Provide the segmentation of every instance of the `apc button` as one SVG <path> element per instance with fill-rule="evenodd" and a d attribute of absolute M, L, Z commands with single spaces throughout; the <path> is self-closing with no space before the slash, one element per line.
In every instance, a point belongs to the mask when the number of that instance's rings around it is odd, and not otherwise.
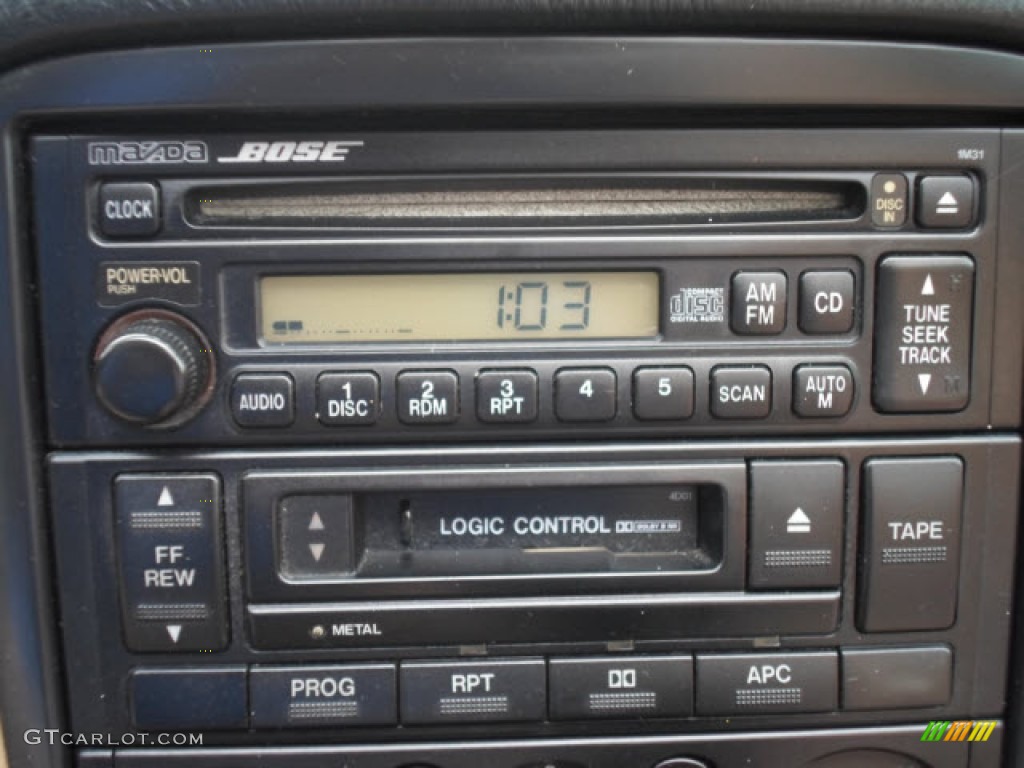
<path fill-rule="evenodd" d="M 762 366 L 750 366 L 748 367 L 718 367 L 711 372 L 711 412 L 717 419 L 764 419 L 772 412 L 772 375 L 770 369 Z"/>
<path fill-rule="evenodd" d="M 855 285 L 854 275 L 847 271 L 814 271 L 803 273 L 800 278 L 799 301 L 799 324 L 801 331 L 807 334 L 842 334 L 850 331 L 854 323 Z"/>
<path fill-rule="evenodd" d="M 550 711 L 552 719 L 688 717 L 692 715 L 693 679 L 693 661 L 691 655 L 638 657 L 634 656 L 551 660 L 549 670 L 550 692 Z"/>
<path fill-rule="evenodd" d="M 276 373 L 242 374 L 235 378 L 231 392 L 231 407 L 234 420 L 240 427 L 288 427 L 294 422 L 294 386 L 292 378 L 288 374 Z"/>
<path fill-rule="evenodd" d="M 697 660 L 697 683 L 696 702 L 697 714 L 704 716 L 822 712 L 835 711 L 838 705 L 838 654 L 834 652 L 716 655 L 698 655 Z"/>
<path fill-rule="evenodd" d="M 434 723 L 540 721 L 546 717 L 546 669 L 544 659 L 530 659 L 476 662 L 404 662 L 401 667 L 401 716 L 403 724 L 430 724 Z"/>
<path fill-rule="evenodd" d="M 397 687 L 395 666 L 390 664 L 331 666 L 253 667 L 250 673 L 250 712 L 252 728 L 292 728 L 367 725 L 397 725 Z"/>
<path fill-rule="evenodd" d="M 159 190 L 154 184 L 140 182 L 124 183 L 106 183 L 101 186 L 99 194 L 99 222 L 101 234 L 113 237 L 147 236 L 156 234 L 160 230 Z"/>

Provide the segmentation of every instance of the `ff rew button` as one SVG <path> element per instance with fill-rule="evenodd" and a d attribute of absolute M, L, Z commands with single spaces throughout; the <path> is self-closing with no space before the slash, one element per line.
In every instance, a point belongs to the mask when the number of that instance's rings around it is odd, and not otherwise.
<path fill-rule="evenodd" d="M 693 683 L 693 661 L 690 655 L 674 656 L 632 656 L 551 660 L 549 668 L 549 698 L 551 718 L 555 720 L 576 720 L 596 718 L 631 718 L 688 717 L 692 715 Z"/>
<path fill-rule="evenodd" d="M 139 182 L 113 182 L 103 184 L 99 191 L 99 227 L 102 234 L 113 237 L 137 237 L 154 235 L 159 231 L 161 224 L 159 206 L 160 197 L 158 188 L 154 184 Z"/>
<path fill-rule="evenodd" d="M 211 651 L 223 649 L 227 642 L 220 480 L 213 474 L 122 474 L 113 481 L 124 629 L 127 647 L 134 651 Z"/>
<path fill-rule="evenodd" d="M 836 711 L 838 704 L 838 653 L 834 652 L 716 655 L 698 655 L 696 661 L 696 709 L 699 716 L 710 716 L 821 712 Z"/>
<path fill-rule="evenodd" d="M 430 724 L 443 723 L 541 721 L 545 719 L 547 708 L 546 664 L 543 659 L 528 658 L 515 660 L 468 662 L 403 662 L 401 666 L 401 719 L 404 724 Z"/>
<path fill-rule="evenodd" d="M 297 728 L 368 725 L 395 725 L 397 721 L 397 677 L 395 665 L 390 664 L 377 665 L 268 667 L 254 666 L 249 675 L 249 701 L 251 724 L 253 728 Z"/>
<path fill-rule="evenodd" d="M 969 403 L 974 279 L 974 265 L 970 257 L 958 255 L 887 256 L 880 264 L 877 281 L 873 399 L 878 410 L 889 413 L 959 411 Z"/>

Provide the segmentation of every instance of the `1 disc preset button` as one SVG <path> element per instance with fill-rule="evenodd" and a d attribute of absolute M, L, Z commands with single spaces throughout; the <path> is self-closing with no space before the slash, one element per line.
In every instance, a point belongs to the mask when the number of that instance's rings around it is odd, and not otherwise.
<path fill-rule="evenodd" d="M 317 418 L 323 424 L 329 426 L 368 425 L 375 423 L 379 417 L 380 386 L 378 377 L 372 372 L 355 372 L 351 373 L 325 373 L 317 379 Z"/>

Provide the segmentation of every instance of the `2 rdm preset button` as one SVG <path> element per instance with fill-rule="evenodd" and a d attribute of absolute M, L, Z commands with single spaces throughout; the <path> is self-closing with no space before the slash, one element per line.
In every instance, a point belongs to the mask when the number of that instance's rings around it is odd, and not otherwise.
<path fill-rule="evenodd" d="M 962 410 L 969 401 L 974 278 L 974 265 L 970 257 L 959 255 L 887 256 L 878 269 L 876 308 L 874 380 L 873 400 L 877 408 L 884 412 L 933 412 Z"/>
<path fill-rule="evenodd" d="M 397 400 L 399 420 L 404 424 L 413 425 L 454 423 L 459 418 L 459 377 L 452 371 L 401 372 L 397 379 Z"/>

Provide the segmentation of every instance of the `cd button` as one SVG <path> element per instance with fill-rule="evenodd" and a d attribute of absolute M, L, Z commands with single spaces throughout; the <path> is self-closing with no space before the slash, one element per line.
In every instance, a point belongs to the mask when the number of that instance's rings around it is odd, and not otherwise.
<path fill-rule="evenodd" d="M 636 371 L 633 378 L 634 392 L 634 415 L 641 420 L 680 420 L 690 418 L 694 411 L 694 375 L 691 369 L 684 367 L 673 368 L 643 368 Z"/>
<path fill-rule="evenodd" d="M 508 371 L 484 371 L 477 376 L 477 414 L 480 421 L 490 423 L 524 423 L 536 420 L 538 413 L 538 378 L 535 372 L 527 370 L 512 370 Z"/>
<path fill-rule="evenodd" d="M 665 657 L 618 657 L 551 660 L 549 669 L 551 719 L 631 718 L 687 717 L 692 715 L 693 681 L 693 660 L 689 655 Z"/>
<path fill-rule="evenodd" d="M 852 374 L 848 367 L 840 365 L 827 366 L 805 365 L 796 369 L 794 377 L 793 409 L 796 414 L 806 418 L 837 418 L 847 415 L 853 404 L 855 386 Z"/>
<path fill-rule="evenodd" d="M 234 381 L 231 392 L 231 407 L 234 420 L 240 427 L 288 427 L 294 422 L 294 384 L 290 375 L 278 373 L 240 374 Z"/>
<path fill-rule="evenodd" d="M 518 660 L 475 662 L 404 662 L 401 667 L 401 716 L 403 724 L 425 724 L 442 723 L 540 721 L 546 717 L 546 667 L 543 659 L 524 659 Z"/>
<path fill-rule="evenodd" d="M 713 370 L 711 376 L 711 412 L 717 419 L 763 419 L 770 415 L 772 407 L 772 374 L 770 369 L 762 366 L 750 366 L 748 367 L 720 367 Z"/>
<path fill-rule="evenodd" d="M 250 713 L 252 728 L 297 728 L 363 725 L 397 725 L 397 669 L 391 664 L 374 665 L 267 667 L 253 667 L 250 673 Z"/>
<path fill-rule="evenodd" d="M 317 418 L 323 425 L 332 426 L 369 425 L 375 423 L 379 416 L 380 385 L 377 376 L 370 372 L 358 372 L 354 373 L 324 373 L 317 380 Z"/>
<path fill-rule="evenodd" d="M 459 418 L 458 375 L 450 371 L 425 371 L 423 372 L 404 372 L 399 375 L 397 381 L 398 415 L 401 422 L 408 425 L 441 424 L 454 423 Z"/>
<path fill-rule="evenodd" d="M 696 707 L 698 715 L 711 716 L 820 712 L 836 711 L 838 704 L 838 653 L 830 652 L 717 655 L 698 655 L 696 662 Z"/>
<path fill-rule="evenodd" d="M 855 282 L 853 273 L 846 271 L 814 271 L 803 273 L 800 278 L 799 293 L 799 325 L 802 332 L 809 334 L 842 334 L 851 331 L 854 321 Z"/>
<path fill-rule="evenodd" d="M 742 335 L 776 335 L 782 332 L 786 326 L 787 282 L 786 275 L 780 272 L 754 273 L 736 273 L 732 279 L 731 317 L 733 332 Z"/>
<path fill-rule="evenodd" d="M 556 399 L 556 414 L 559 420 L 567 422 L 594 422 L 609 421 L 615 417 L 617 410 L 617 381 L 615 372 L 609 369 L 562 369 L 556 373 L 555 381 Z"/>

